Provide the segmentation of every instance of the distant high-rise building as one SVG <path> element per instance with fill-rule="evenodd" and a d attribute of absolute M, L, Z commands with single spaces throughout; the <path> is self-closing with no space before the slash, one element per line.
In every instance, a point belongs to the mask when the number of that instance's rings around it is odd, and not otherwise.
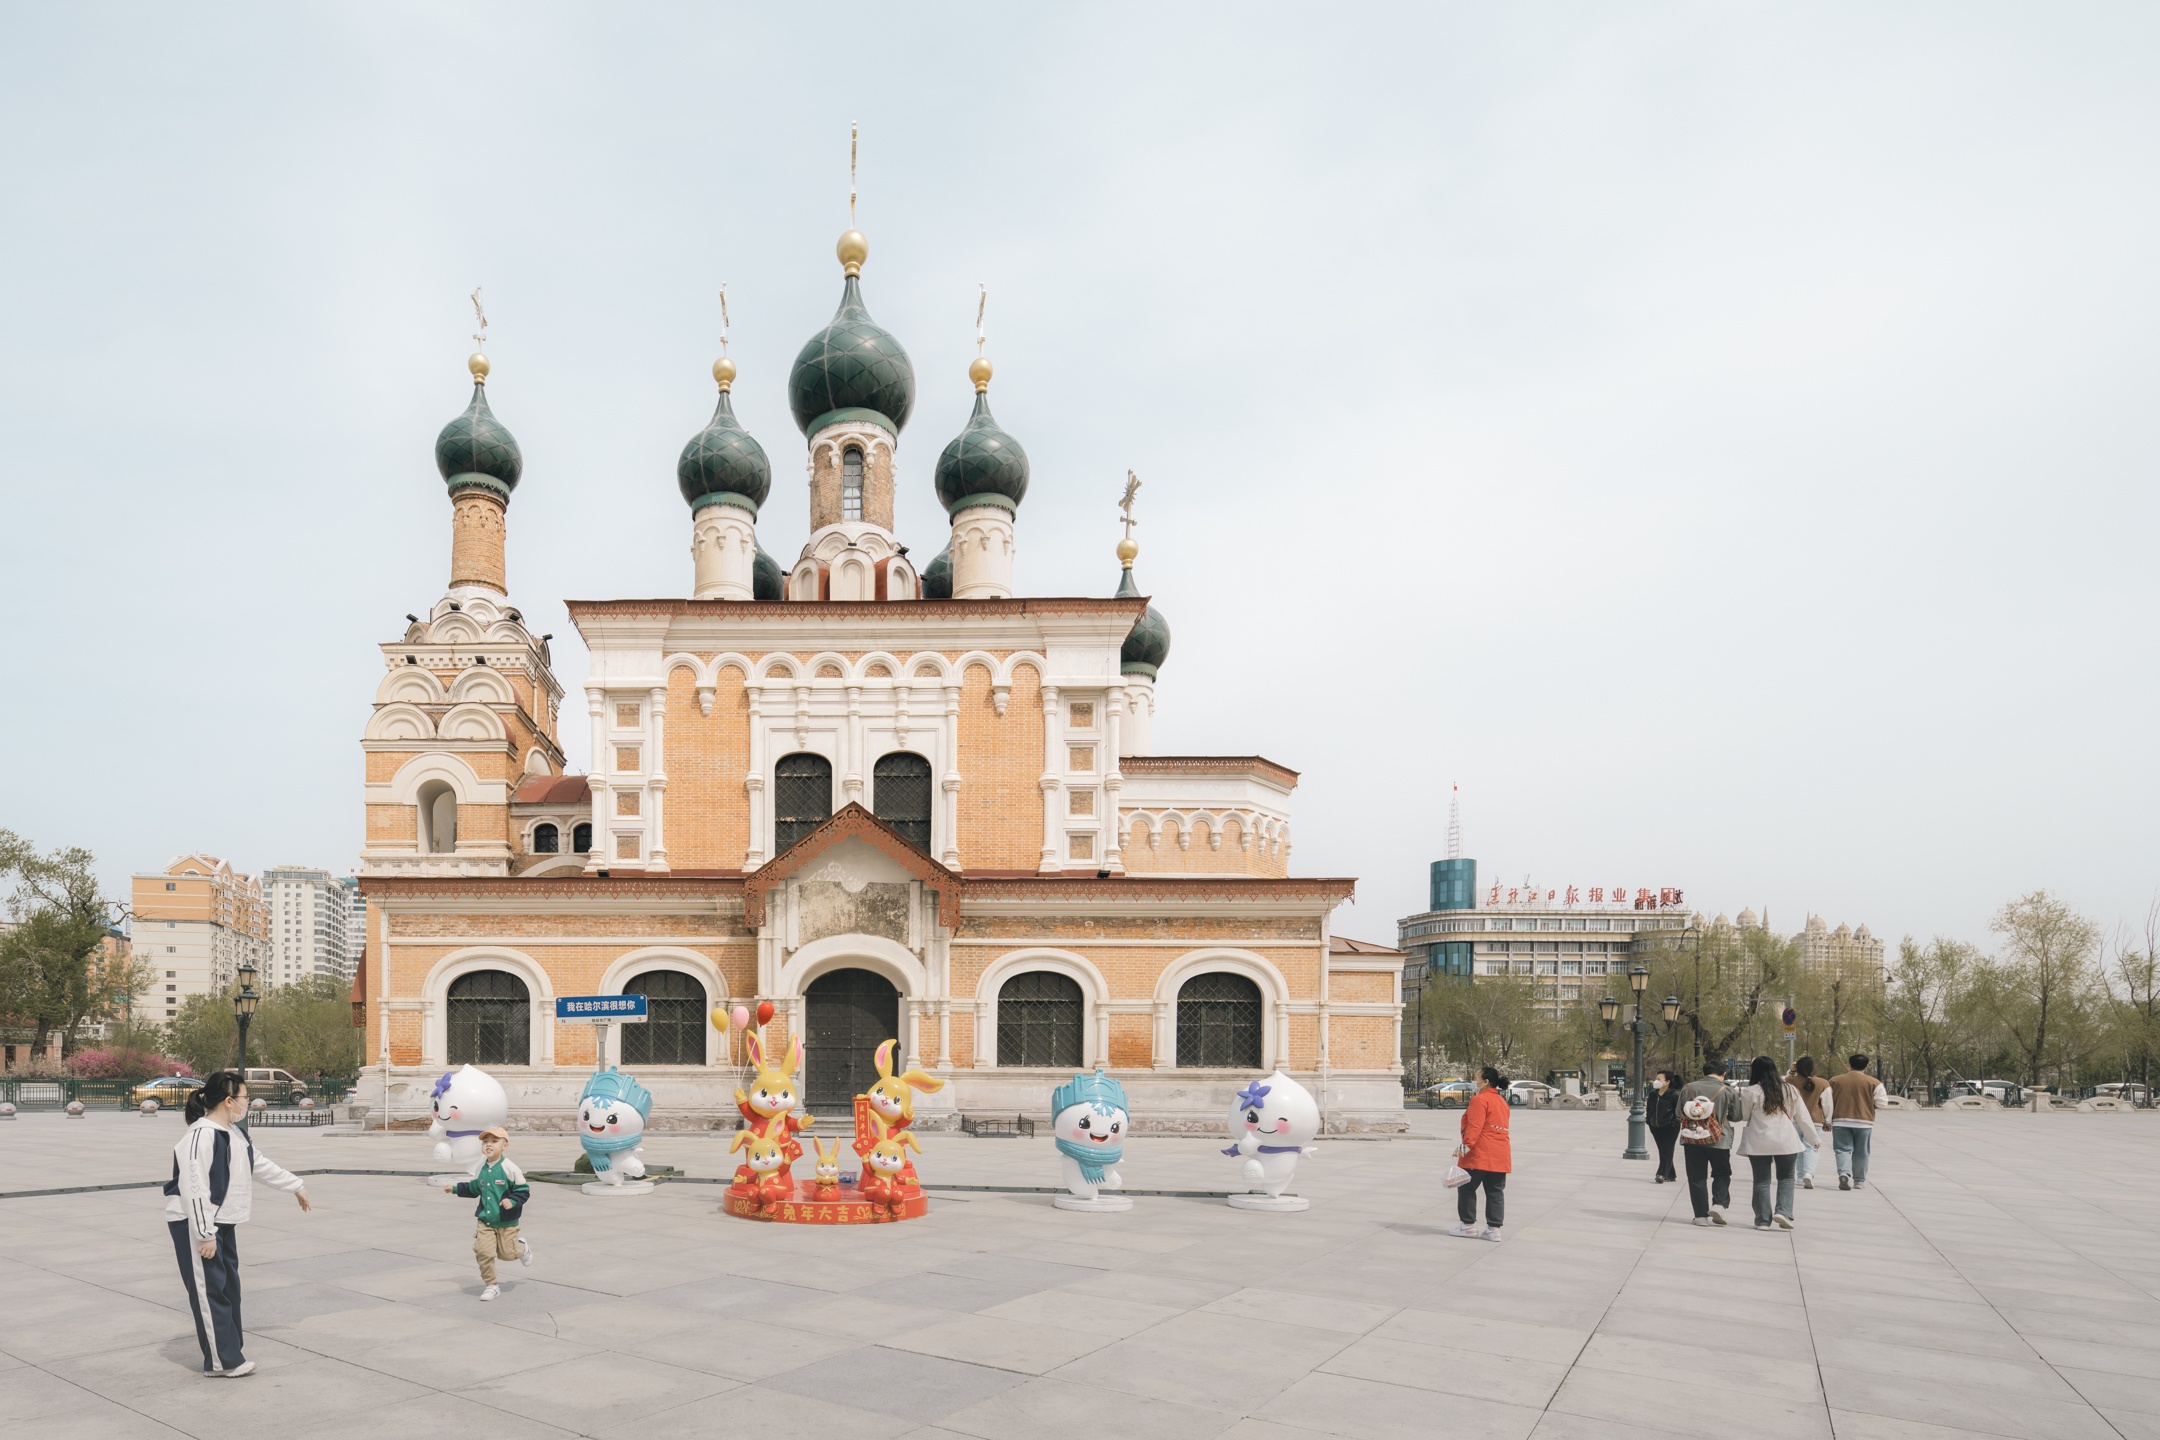
<path fill-rule="evenodd" d="M 260 883 L 219 858 L 200 852 L 176 857 L 162 870 L 132 876 L 132 944 L 135 958 L 153 970 L 148 988 L 135 1000 L 134 1017 L 140 1023 L 159 1023 L 177 1016 L 179 1003 L 190 994 L 217 994 L 231 984 L 243 962 L 265 971 L 269 958 L 269 927 Z"/>
<path fill-rule="evenodd" d="M 357 875 L 348 875 L 339 880 L 346 894 L 346 942 L 343 974 L 346 979 L 352 979 L 360 956 L 365 949 L 367 932 L 367 906 L 365 897 L 360 889 Z"/>
<path fill-rule="evenodd" d="M 263 889 L 270 922 L 270 962 L 264 978 L 268 986 L 287 984 L 315 976 L 349 978 L 347 935 L 351 898 L 346 882 L 324 870 L 294 865 L 281 865 L 264 872 Z"/>
<path fill-rule="evenodd" d="M 1803 962 L 1809 970 L 1866 979 L 1879 985 L 1884 980 L 1885 944 L 1872 935 L 1864 923 L 1856 930 L 1842 923 L 1832 931 L 1821 916 L 1810 916 L 1803 931 L 1793 938 L 1801 945 Z"/>

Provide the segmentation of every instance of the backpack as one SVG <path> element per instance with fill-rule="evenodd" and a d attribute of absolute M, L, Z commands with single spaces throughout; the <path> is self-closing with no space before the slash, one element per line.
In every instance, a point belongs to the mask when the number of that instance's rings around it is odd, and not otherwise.
<path fill-rule="evenodd" d="M 1722 1138 L 1722 1130 L 1717 1114 L 1717 1103 L 1711 1097 L 1698 1095 L 1684 1102 L 1680 1108 L 1684 1124 L 1679 1137 L 1683 1143 L 1698 1146 L 1713 1146 Z"/>

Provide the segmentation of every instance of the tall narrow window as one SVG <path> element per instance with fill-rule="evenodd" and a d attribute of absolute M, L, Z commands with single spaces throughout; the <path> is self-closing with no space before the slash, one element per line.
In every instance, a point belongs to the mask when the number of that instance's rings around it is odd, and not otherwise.
<path fill-rule="evenodd" d="M 623 1026 L 621 1052 L 623 1065 L 703 1065 L 706 1058 L 707 997 L 704 987 L 693 977 L 674 970 L 658 970 L 641 973 L 624 984 L 623 995 L 642 994 L 647 998 L 648 1022 Z"/>
<path fill-rule="evenodd" d="M 558 854 L 559 838 L 559 830 L 554 824 L 542 824 L 534 828 L 532 849 L 534 854 Z"/>
<path fill-rule="evenodd" d="M 874 767 L 873 813 L 919 848 L 928 851 L 931 843 L 932 786 L 929 762 L 924 756 L 908 752 L 895 752 L 879 758 Z"/>
<path fill-rule="evenodd" d="M 832 779 L 830 762 L 820 755 L 798 752 L 779 758 L 775 768 L 774 802 L 775 826 L 774 854 L 784 851 L 832 814 Z"/>
<path fill-rule="evenodd" d="M 861 520 L 863 516 L 863 453 L 859 448 L 849 447 L 842 452 L 842 499 L 844 520 Z"/>
<path fill-rule="evenodd" d="M 1258 987 L 1249 979 L 1233 973 L 1213 972 L 1191 977 L 1179 990 L 1176 1015 L 1178 1067 L 1257 1069 L 1262 1064 L 1262 1005 Z"/>
<path fill-rule="evenodd" d="M 572 847 L 574 853 L 585 854 L 591 851 L 592 826 L 588 823 L 580 823 L 574 826 L 572 834 Z"/>

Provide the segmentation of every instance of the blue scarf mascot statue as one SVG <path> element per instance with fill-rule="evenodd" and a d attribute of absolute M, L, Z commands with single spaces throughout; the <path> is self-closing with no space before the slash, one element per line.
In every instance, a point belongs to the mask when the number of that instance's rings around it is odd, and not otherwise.
<path fill-rule="evenodd" d="M 1070 1082 L 1056 1089 L 1052 1100 L 1054 1142 L 1062 1157 L 1063 1180 L 1074 1197 L 1094 1202 L 1100 1189 L 1122 1189 L 1122 1180 L 1115 1167 L 1121 1159 L 1124 1135 L 1129 1124 L 1128 1101 L 1121 1084 L 1098 1068 L 1092 1076 L 1076 1074 Z"/>
<path fill-rule="evenodd" d="M 589 1078 L 579 1105 L 579 1138 L 599 1183 L 615 1186 L 644 1177 L 645 1167 L 638 1153 L 652 1104 L 652 1095 L 632 1077 L 611 1066 Z"/>

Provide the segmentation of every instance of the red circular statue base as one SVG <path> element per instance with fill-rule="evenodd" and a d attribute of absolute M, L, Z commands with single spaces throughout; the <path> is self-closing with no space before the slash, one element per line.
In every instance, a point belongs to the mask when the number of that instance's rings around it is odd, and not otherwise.
<path fill-rule="evenodd" d="M 789 1197 L 768 1201 L 757 1196 L 740 1194 L 731 1186 L 723 1195 L 723 1211 L 731 1216 L 768 1222 L 824 1225 L 888 1223 L 892 1221 L 920 1218 L 927 1213 L 928 1196 L 918 1189 L 898 1205 L 896 1214 L 887 1206 L 874 1203 L 850 1185 L 842 1184 L 827 1198 L 820 1198 L 814 1185 L 797 1180 Z"/>

